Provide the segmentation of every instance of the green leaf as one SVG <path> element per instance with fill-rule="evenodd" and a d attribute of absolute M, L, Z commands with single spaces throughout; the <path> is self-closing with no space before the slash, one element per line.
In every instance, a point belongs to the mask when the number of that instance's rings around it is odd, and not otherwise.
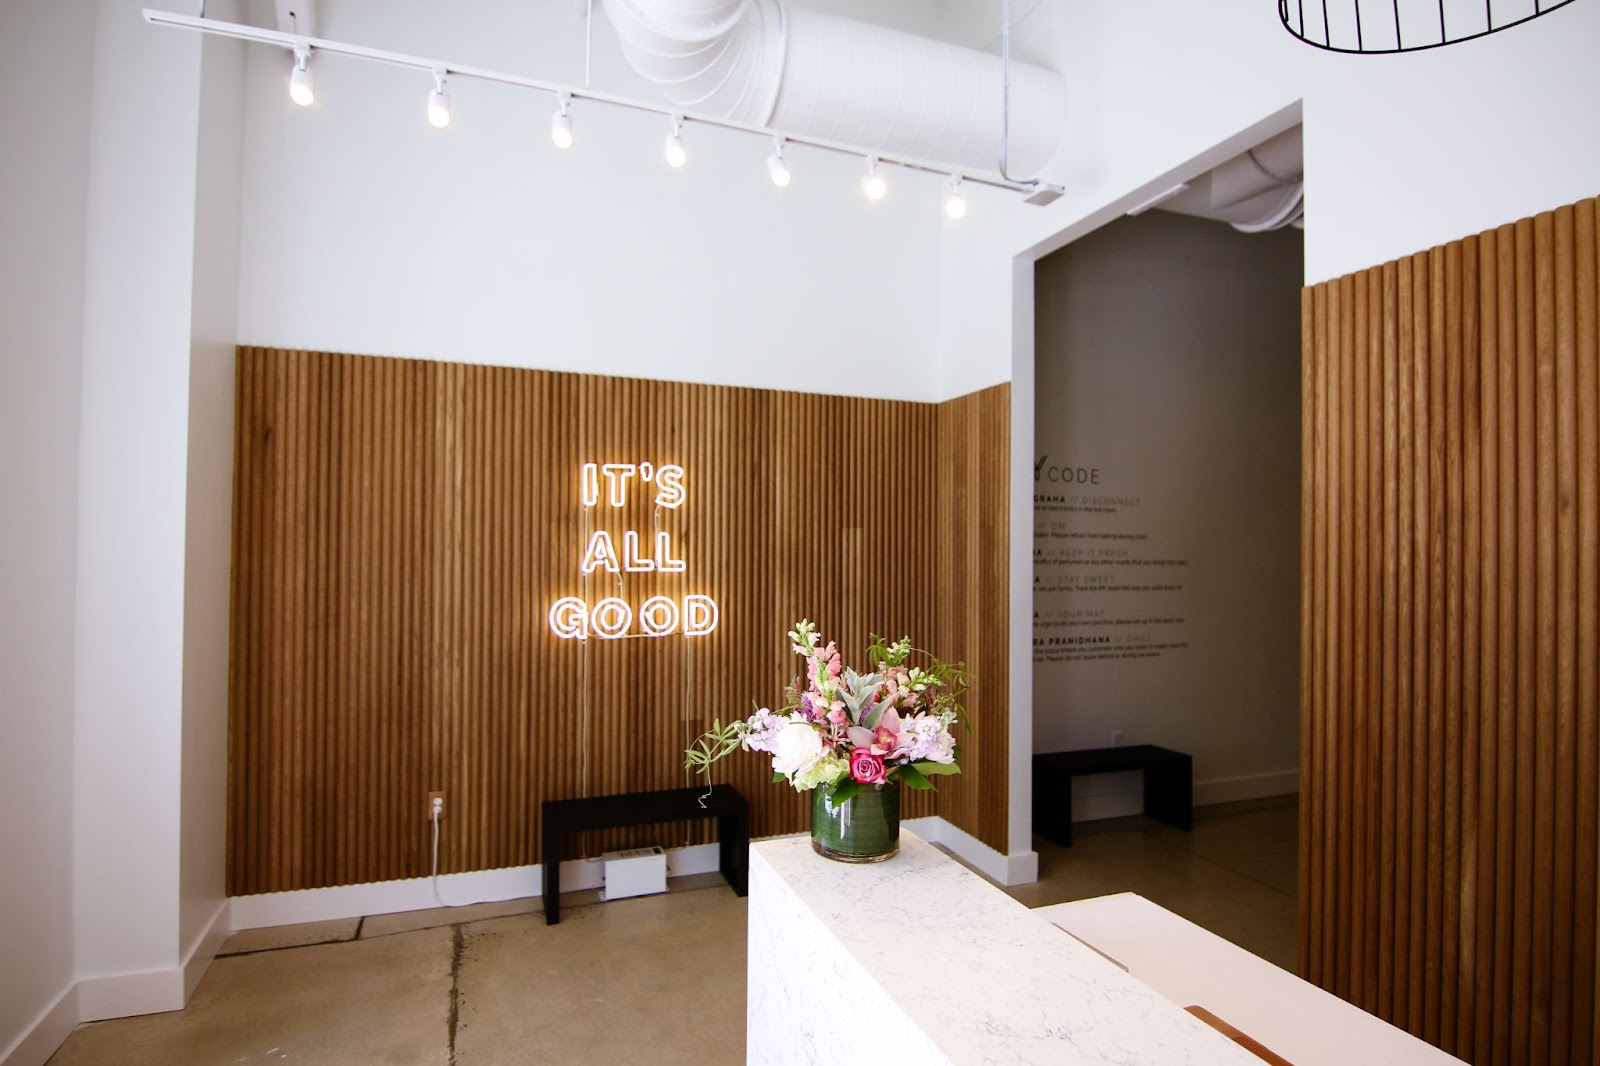
<path fill-rule="evenodd" d="M 910 764 L 899 767 L 897 771 L 903 783 L 908 787 L 920 790 L 929 790 L 934 788 L 933 784 L 917 769 L 915 764 Z"/>
<path fill-rule="evenodd" d="M 830 792 L 830 801 L 836 808 L 859 793 L 862 789 L 863 785 L 847 775 L 839 781 Z"/>
<path fill-rule="evenodd" d="M 921 774 L 930 776 L 959 774 L 960 770 L 958 765 L 954 763 L 943 763 L 926 760 L 921 760 L 908 766 L 907 768 L 914 768 Z"/>
<path fill-rule="evenodd" d="M 774 772 L 773 779 L 773 783 L 784 782 L 788 781 L 787 776 L 779 772 Z"/>

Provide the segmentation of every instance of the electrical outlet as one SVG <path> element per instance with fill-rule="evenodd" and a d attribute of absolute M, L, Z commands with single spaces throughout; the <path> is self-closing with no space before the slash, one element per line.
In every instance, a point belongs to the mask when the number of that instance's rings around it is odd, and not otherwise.
<path fill-rule="evenodd" d="M 434 812 L 437 807 L 438 812 L 437 816 L 440 821 L 446 817 L 445 796 L 445 791 L 435 791 L 428 794 L 427 817 L 430 822 L 434 819 Z"/>
<path fill-rule="evenodd" d="M 1120 730 L 1113 730 L 1111 733 L 1111 747 L 1118 747 L 1122 745 L 1124 738 L 1124 731 Z"/>

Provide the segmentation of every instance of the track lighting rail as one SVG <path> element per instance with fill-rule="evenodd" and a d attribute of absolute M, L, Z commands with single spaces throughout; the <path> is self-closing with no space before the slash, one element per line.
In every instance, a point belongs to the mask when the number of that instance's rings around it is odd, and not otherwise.
<path fill-rule="evenodd" d="M 576 87 L 491 69 L 441 61 L 430 58 L 204 17 L 191 16 L 162 10 L 143 9 L 143 17 L 148 23 L 277 47 L 291 54 L 297 66 L 303 66 L 303 56 L 323 52 L 418 70 L 433 78 L 436 94 L 444 77 L 473 79 L 548 93 L 555 97 L 564 114 L 569 102 L 579 100 L 659 116 L 673 124 L 674 136 L 687 124 L 696 124 L 762 136 L 778 143 L 795 144 L 874 161 L 876 166 L 890 166 L 942 176 L 956 188 L 965 183 L 1027 194 L 1027 202 L 1045 204 L 1060 196 L 1061 188 L 1038 182 L 1019 182 L 984 173 L 973 173 L 922 159 L 889 156 L 848 144 L 689 112 L 592 89 Z"/>

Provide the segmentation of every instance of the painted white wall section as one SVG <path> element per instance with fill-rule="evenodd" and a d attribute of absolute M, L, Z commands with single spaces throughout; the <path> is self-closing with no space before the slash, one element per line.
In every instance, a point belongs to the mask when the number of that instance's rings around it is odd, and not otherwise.
<path fill-rule="evenodd" d="M 1222 223 L 1151 211 L 1113 223 L 1038 262 L 1033 501 L 1033 698 L 1035 751 L 1110 747 L 1117 732 L 1125 744 L 1156 744 L 1193 754 L 1197 803 L 1295 792 L 1298 752 L 1300 234 L 1293 230 L 1250 236 Z M 1074 781 L 1078 818 L 1137 813 L 1142 804 L 1138 774 L 1097 776 Z"/>
<path fill-rule="evenodd" d="M 205 39 L 202 44 L 196 180 L 188 405 L 188 438 L 208 445 L 188 448 L 184 577 L 182 748 L 179 945 L 189 960 L 213 931 L 225 899 L 228 649 L 231 548 L 232 454 L 234 384 L 245 45 L 222 39 Z M 211 0 L 219 18 L 225 5 Z"/>
<path fill-rule="evenodd" d="M 273 50 L 255 49 L 249 54 L 239 332 L 242 343 L 386 354 L 654 378 L 920 400 L 938 398 L 936 297 L 941 181 L 930 175 L 893 174 L 889 197 L 872 204 L 860 191 L 860 161 L 791 145 L 792 185 L 779 191 L 766 178 L 767 141 L 747 135 L 689 126 L 687 167 L 673 171 L 660 158 L 667 125 L 648 116 L 573 105 L 576 146 L 563 153 L 546 136 L 554 101 L 539 94 L 465 82 L 452 83 L 455 122 L 435 131 L 422 118 L 427 81 L 410 72 L 328 58 L 317 64 L 317 104 L 301 110 L 286 98 L 287 61 Z M 483 1 L 452 8 L 449 31 L 430 39 L 417 12 L 430 5 L 346 0 L 328 9 L 325 34 L 556 77 L 564 64 L 539 55 L 541 33 L 571 39 L 571 18 L 555 6 Z M 610 81 L 616 44 L 603 24 L 596 27 L 595 85 L 626 92 L 630 75 Z M 518 59 L 501 42 L 507 36 L 528 44 Z"/>
<path fill-rule="evenodd" d="M 90 5 L 24 0 L 7 6 L 0 78 L 0 98 L 13 103 L 0 111 L 0 143 L 6 144 L 0 187 L 0 391 L 0 538 L 0 778 L 0 853 L 6 857 L 0 896 L 0 1062 L 41 1065 L 74 1022 L 72 913 L 73 649 L 82 292 L 94 15 Z"/>
<path fill-rule="evenodd" d="M 1069 191 L 1013 245 L 1019 251 L 1107 204 L 1160 191 L 1159 181 L 1233 135 L 1297 101 L 1304 102 L 1307 209 L 1306 273 L 1312 283 L 1348 273 L 1595 194 L 1600 165 L 1600 127 L 1591 120 L 1592 102 L 1600 92 L 1600 65 L 1592 61 L 1600 33 L 1600 7 L 1574 3 L 1532 22 L 1483 39 L 1401 56 L 1339 56 L 1308 47 L 1284 32 L 1271 5 L 1199 5 L 1176 0 L 1092 0 L 1062 5 L 1054 63 L 1068 80 L 1069 105 L 1062 151 L 1047 169 Z"/>
<path fill-rule="evenodd" d="M 102 0 L 97 9 L 87 215 L 76 641 L 75 878 L 76 968 L 95 1013 L 181 1006 L 171 980 L 179 959 L 179 869 L 185 521 L 189 369 L 200 58 L 200 39 L 147 26 L 139 16 L 140 0 Z M 129 974 L 129 999 L 119 1001 L 118 989 Z"/>

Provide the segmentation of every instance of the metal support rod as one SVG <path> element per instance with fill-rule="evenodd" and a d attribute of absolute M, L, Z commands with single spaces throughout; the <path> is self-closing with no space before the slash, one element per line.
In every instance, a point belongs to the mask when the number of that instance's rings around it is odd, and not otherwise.
<path fill-rule="evenodd" d="M 163 10 L 143 9 L 143 17 L 149 23 L 278 47 L 293 52 L 298 44 L 317 52 L 337 54 L 432 73 L 440 69 L 450 76 L 502 84 L 605 105 L 719 128 L 769 137 L 782 137 L 788 142 L 862 158 L 875 154 L 881 163 L 966 181 L 977 185 L 1023 193 L 1034 193 L 1039 184 L 955 169 L 931 160 L 889 156 L 841 142 L 679 110 L 675 106 L 654 104 L 617 95 L 504 72 L 315 37 L 303 37 L 239 23 L 189 16 Z"/>

